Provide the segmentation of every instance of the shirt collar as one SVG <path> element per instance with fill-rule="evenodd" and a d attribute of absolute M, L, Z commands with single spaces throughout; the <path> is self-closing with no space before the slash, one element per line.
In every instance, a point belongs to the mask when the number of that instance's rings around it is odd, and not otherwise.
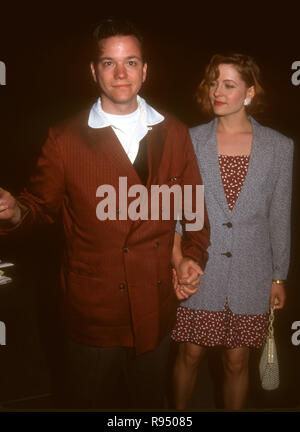
<path fill-rule="evenodd" d="M 153 108 L 147 104 L 145 100 L 138 95 L 137 94 L 138 109 L 140 110 L 142 122 L 147 126 L 151 126 L 159 123 L 164 120 L 164 116 L 163 116 Z M 89 114 L 88 125 L 92 128 L 101 128 L 111 126 L 110 122 L 102 108 L 101 102 L 101 98 L 99 97 L 92 107 Z"/>

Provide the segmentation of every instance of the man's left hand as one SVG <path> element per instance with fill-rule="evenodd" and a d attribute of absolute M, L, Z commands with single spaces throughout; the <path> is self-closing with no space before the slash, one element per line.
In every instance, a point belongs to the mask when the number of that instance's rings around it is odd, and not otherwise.
<path fill-rule="evenodd" d="M 200 281 L 200 275 L 203 274 L 203 271 L 199 265 L 192 259 L 187 257 L 183 257 L 173 270 L 173 285 L 176 295 L 179 300 L 187 299 L 196 292 L 197 292 Z"/>

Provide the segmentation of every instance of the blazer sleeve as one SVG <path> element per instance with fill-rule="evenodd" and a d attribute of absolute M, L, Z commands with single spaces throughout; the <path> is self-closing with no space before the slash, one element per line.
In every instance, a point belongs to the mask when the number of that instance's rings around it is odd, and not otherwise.
<path fill-rule="evenodd" d="M 187 185 L 192 187 L 192 203 L 191 207 L 194 213 L 197 211 L 197 215 L 196 219 L 187 218 L 185 214 L 185 205 L 183 205 L 182 220 L 177 222 L 176 229 L 182 236 L 181 246 L 183 255 L 191 258 L 198 262 L 204 271 L 208 257 L 207 249 L 210 244 L 210 227 L 206 207 L 204 200 L 204 196 L 197 190 L 197 186 L 203 186 L 202 179 L 200 174 L 196 156 L 194 150 L 188 130 L 185 139 L 186 159 L 185 157 L 186 162 L 183 174 L 182 186 Z M 199 213 L 196 203 L 200 204 L 201 200 L 202 203 Z M 202 227 L 197 228 L 200 219 Z M 180 222 L 182 225 L 184 230 L 181 230 Z"/>
<path fill-rule="evenodd" d="M 19 204 L 21 209 L 21 220 L 16 226 L 12 227 L 2 228 L 0 233 L 4 234 L 12 232 L 24 231 L 34 225 L 38 225 L 48 223 L 53 223 L 60 210 L 62 204 L 64 193 L 64 176 L 63 163 L 55 133 L 50 129 L 48 137 L 43 147 L 34 172 L 29 181 L 27 186 L 17 198 Z"/>
<path fill-rule="evenodd" d="M 284 143 L 284 148 L 280 147 L 280 153 L 278 156 L 280 166 L 278 176 L 276 180 L 274 191 L 272 197 L 269 216 L 271 245 L 272 249 L 273 271 L 273 279 L 278 279 L 285 280 L 287 277 L 289 266 L 290 257 L 291 217 L 292 174 L 293 168 L 293 151 L 294 145 L 292 140 L 289 140 Z"/>

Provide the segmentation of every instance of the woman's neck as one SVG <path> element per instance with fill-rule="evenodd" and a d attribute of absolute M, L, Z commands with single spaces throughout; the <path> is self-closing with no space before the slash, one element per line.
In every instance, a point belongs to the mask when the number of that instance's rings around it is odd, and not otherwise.
<path fill-rule="evenodd" d="M 218 118 L 217 132 L 220 133 L 232 134 L 243 133 L 252 133 L 252 127 L 251 122 L 244 111 L 240 113 L 235 113 L 231 115 L 226 116 L 222 116 Z"/>

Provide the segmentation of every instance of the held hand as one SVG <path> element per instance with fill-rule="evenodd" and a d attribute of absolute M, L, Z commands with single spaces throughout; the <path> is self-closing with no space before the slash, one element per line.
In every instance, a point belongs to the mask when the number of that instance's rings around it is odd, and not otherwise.
<path fill-rule="evenodd" d="M 188 285 L 192 285 L 195 287 L 199 284 L 200 280 L 200 275 L 203 275 L 203 271 L 199 265 L 192 259 L 187 257 L 183 257 L 177 265 L 175 266 L 178 279 L 180 284 Z"/>
<path fill-rule="evenodd" d="M 198 290 L 198 286 L 188 285 L 180 285 L 177 276 L 176 271 L 177 270 L 173 269 L 173 287 L 178 300 L 183 300 L 188 298 L 192 295 Z"/>
<path fill-rule="evenodd" d="M 200 276 L 203 272 L 200 266 L 193 261 L 192 259 L 188 258 L 182 258 L 176 266 L 176 270 L 173 268 L 173 284 L 176 296 L 180 300 L 187 299 L 196 292 L 197 292 L 200 281 Z"/>
<path fill-rule="evenodd" d="M 21 211 L 14 197 L 7 191 L 1 188 L 0 189 L 0 221 L 5 221 L 10 223 L 13 225 L 17 224 L 20 221 L 21 217 Z"/>
<path fill-rule="evenodd" d="M 270 299 L 270 307 L 276 309 L 282 309 L 284 306 L 286 298 L 286 294 L 284 284 L 279 284 L 273 283 L 271 288 Z"/>

